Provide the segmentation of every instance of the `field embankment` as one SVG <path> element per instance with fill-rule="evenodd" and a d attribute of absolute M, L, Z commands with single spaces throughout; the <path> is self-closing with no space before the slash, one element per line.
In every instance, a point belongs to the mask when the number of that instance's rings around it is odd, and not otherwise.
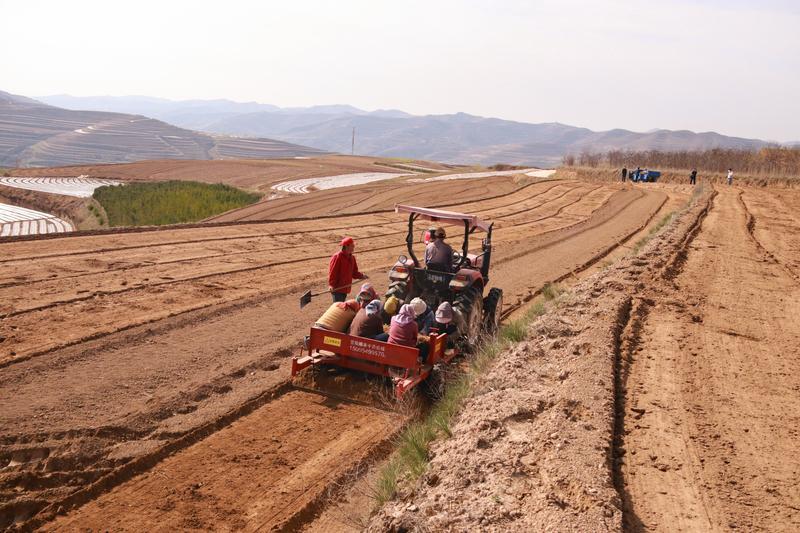
<path fill-rule="evenodd" d="M 77 219 L 81 218 L 81 214 L 85 209 L 85 199 L 54 194 L 15 188 L 0 185 L 0 202 L 49 213 L 71 222 L 76 226 Z"/>
<path fill-rule="evenodd" d="M 638 255 L 623 260 L 583 282 L 561 298 L 555 309 L 533 323 L 525 341 L 497 357 L 496 363 L 480 381 L 475 394 L 466 403 L 451 430 L 453 436 L 432 445 L 430 467 L 419 483 L 382 509 L 372 521 L 369 530 L 496 530 L 539 531 L 551 528 L 576 531 L 618 531 L 622 524 L 621 500 L 615 486 L 615 372 L 623 336 L 631 317 L 633 296 L 643 281 L 666 276 L 685 244 L 685 236 L 705 213 L 709 198 L 705 197 Z"/>

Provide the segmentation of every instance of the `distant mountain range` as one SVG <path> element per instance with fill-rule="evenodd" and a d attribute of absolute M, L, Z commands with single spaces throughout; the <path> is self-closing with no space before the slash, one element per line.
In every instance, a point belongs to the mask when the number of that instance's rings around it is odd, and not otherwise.
<path fill-rule="evenodd" d="M 272 139 L 254 138 L 243 139 L 224 135 L 216 136 L 189 130 L 138 114 L 87 110 L 68 110 L 25 97 L 0 91 L 0 166 L 24 167 L 43 166 L 57 166 L 86 163 L 114 163 L 158 159 L 194 159 L 265 158 L 307 156 L 323 153 L 323 151 Z M 158 103 L 150 102 L 148 109 Z"/>
<path fill-rule="evenodd" d="M 40 98 L 43 102 L 71 109 L 134 113 L 162 120 L 178 126 L 218 134 L 266 137 L 334 152 L 350 153 L 352 130 L 356 129 L 356 153 L 362 155 L 415 158 L 452 163 L 474 163 L 483 164 L 506 163 L 547 167 L 558 165 L 565 154 L 579 154 L 584 151 L 598 152 L 616 149 L 703 150 L 717 147 L 745 149 L 754 149 L 767 145 L 766 141 L 725 136 L 713 132 L 697 133 L 689 131 L 653 130 L 641 133 L 621 129 L 599 132 L 558 123 L 532 124 L 464 114 L 415 116 L 398 110 L 365 111 L 348 105 L 333 105 L 302 108 L 285 108 L 252 102 L 242 103 L 225 100 L 174 101 L 147 97 L 76 97 L 61 95 Z"/>

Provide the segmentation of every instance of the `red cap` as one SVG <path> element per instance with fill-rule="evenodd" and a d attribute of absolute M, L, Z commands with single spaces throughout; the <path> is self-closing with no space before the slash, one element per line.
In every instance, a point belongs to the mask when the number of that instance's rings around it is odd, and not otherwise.
<path fill-rule="evenodd" d="M 354 244 L 354 240 L 353 238 L 348 236 L 348 237 L 343 238 L 340 244 L 342 246 L 346 246 Z"/>

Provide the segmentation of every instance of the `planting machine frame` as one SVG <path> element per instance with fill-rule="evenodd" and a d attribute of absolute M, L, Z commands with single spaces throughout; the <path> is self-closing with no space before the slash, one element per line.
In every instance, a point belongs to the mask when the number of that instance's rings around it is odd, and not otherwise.
<path fill-rule="evenodd" d="M 324 329 L 312 327 L 310 335 L 307 339 L 299 357 L 294 357 L 292 361 L 292 376 L 310 366 L 319 364 L 350 369 L 390 378 L 394 384 L 396 397 L 400 398 L 407 392 L 428 378 L 436 365 L 449 363 L 457 354 L 457 350 L 446 348 L 447 334 L 431 334 L 428 343 L 429 352 L 426 361 L 420 361 L 418 348 L 393 344 Z"/>
<path fill-rule="evenodd" d="M 292 376 L 313 365 L 323 365 L 350 369 L 386 377 L 393 381 L 397 398 L 429 378 L 438 369 L 447 364 L 461 351 L 473 351 L 483 333 L 493 334 L 497 331 L 502 305 L 502 289 L 493 288 L 483 297 L 488 278 L 492 247 L 491 242 L 493 225 L 482 221 L 476 216 L 442 210 L 396 205 L 395 212 L 409 214 L 406 242 L 409 256 L 401 255 L 389 273 L 390 285 L 385 297 L 394 296 L 407 303 L 414 297 L 421 297 L 432 310 L 445 301 L 452 303 L 457 331 L 449 349 L 447 333 L 429 335 L 427 359 L 422 362 L 419 348 L 388 343 L 312 326 L 299 356 L 292 357 Z M 450 271 L 429 269 L 422 266 L 414 252 L 414 223 L 420 219 L 439 224 L 455 225 L 463 228 L 463 242 L 460 253 L 454 252 L 451 265 L 444 265 Z M 469 254 L 469 238 L 477 230 L 485 231 L 487 235 L 482 241 L 481 254 Z"/>

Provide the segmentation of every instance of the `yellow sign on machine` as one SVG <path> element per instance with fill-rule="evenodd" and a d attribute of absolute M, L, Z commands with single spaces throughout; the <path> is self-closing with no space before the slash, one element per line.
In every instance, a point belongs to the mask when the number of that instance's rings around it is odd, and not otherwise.
<path fill-rule="evenodd" d="M 328 345 L 337 347 L 341 347 L 341 339 L 333 337 L 325 336 L 324 335 L 323 342 L 323 343 Z"/>

